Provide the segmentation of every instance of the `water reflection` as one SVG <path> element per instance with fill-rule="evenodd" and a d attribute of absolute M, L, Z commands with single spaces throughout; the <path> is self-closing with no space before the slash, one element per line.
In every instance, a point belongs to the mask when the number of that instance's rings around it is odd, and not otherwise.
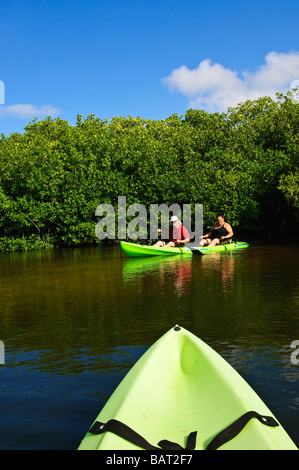
<path fill-rule="evenodd" d="M 221 283 L 221 288 L 223 292 L 230 292 L 233 290 L 235 277 L 235 261 L 236 253 L 210 253 L 212 254 L 202 256 L 201 260 L 203 267 L 203 275 L 209 275 L 217 273 L 217 280 L 220 279 Z"/>
<path fill-rule="evenodd" d="M 173 281 L 174 291 L 178 297 L 184 294 L 191 294 L 192 264 L 192 257 L 187 257 L 177 256 L 169 258 L 168 257 L 146 258 L 131 258 L 126 261 L 123 266 L 123 276 L 124 282 L 131 283 L 135 283 L 147 277 L 152 276 L 158 279 L 160 286 L 166 286 L 171 279 Z"/>
<path fill-rule="evenodd" d="M 0 366 L 1 432 L 0 448 L 70 448 L 74 449 L 101 407 L 129 368 L 147 348 L 176 323 L 180 323 L 213 347 L 235 367 L 256 390 L 299 444 L 298 425 L 298 366 L 290 364 L 291 342 L 299 338 L 298 321 L 298 270 L 299 252 L 293 247 L 260 247 L 233 253 L 217 253 L 203 256 L 132 259 L 126 257 L 119 248 L 56 250 L 37 252 L 0 254 L 0 339 L 5 342 L 6 364 Z"/>

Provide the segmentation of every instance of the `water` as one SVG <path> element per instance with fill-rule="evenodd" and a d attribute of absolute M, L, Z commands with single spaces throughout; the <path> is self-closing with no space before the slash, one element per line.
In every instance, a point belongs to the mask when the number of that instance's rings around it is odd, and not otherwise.
<path fill-rule="evenodd" d="M 0 364 L 0 449 L 76 449 L 101 408 L 124 375 L 148 347 L 173 326 L 178 323 L 201 338 L 228 360 L 258 393 L 299 447 L 299 401 L 298 390 L 299 366 L 291 362 L 292 342 L 299 339 L 298 315 L 299 297 L 298 246 L 252 246 L 240 252 L 188 257 L 144 259 L 130 259 L 117 248 L 93 248 L 0 254 L 0 338 L 5 346 L 5 364 Z"/>

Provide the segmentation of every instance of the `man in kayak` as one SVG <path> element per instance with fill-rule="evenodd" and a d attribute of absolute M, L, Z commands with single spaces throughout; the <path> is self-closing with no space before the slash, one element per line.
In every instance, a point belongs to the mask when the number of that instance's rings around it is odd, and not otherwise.
<path fill-rule="evenodd" d="M 171 226 L 169 230 L 169 241 L 167 242 L 160 240 L 156 242 L 153 246 L 158 247 L 166 247 L 164 248 L 173 247 L 178 247 L 183 246 L 190 241 L 190 236 L 188 230 L 184 227 L 180 221 L 177 216 L 172 216 L 170 222 L 171 222 Z M 158 233 L 162 233 L 161 229 L 158 229 Z"/>
<path fill-rule="evenodd" d="M 233 230 L 230 224 L 225 222 L 223 214 L 219 213 L 216 217 L 216 223 L 208 234 L 204 235 L 200 243 L 200 246 L 206 246 L 204 245 L 212 246 L 220 244 L 227 243 L 233 236 Z"/>

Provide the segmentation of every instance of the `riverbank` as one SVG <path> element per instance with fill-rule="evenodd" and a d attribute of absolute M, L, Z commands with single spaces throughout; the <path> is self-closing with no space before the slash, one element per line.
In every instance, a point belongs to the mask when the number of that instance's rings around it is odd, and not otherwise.
<path fill-rule="evenodd" d="M 23 237 L 21 238 L 11 239 L 7 237 L 0 237 L 0 252 L 29 251 L 34 251 L 54 249 L 72 248 L 73 249 L 83 247 L 95 247 L 102 248 L 114 246 L 119 246 L 119 240 L 112 241 L 108 240 L 100 241 L 96 239 L 89 243 L 89 244 L 60 246 L 50 242 L 48 237 L 42 238 L 38 236 L 30 236 L 29 238 Z M 269 245 L 282 244 L 297 245 L 298 241 L 297 237 L 287 234 L 283 236 L 272 236 L 271 234 L 267 237 L 254 235 L 250 236 L 244 234 L 242 236 L 247 243 L 251 246 L 262 245 Z M 149 241 L 149 244 L 154 243 L 154 241 Z M 238 239 L 235 236 L 234 239 Z"/>
<path fill-rule="evenodd" d="M 23 135 L 15 134 L 0 138 L 0 249 L 32 249 L 49 246 L 80 246 L 95 243 L 95 227 L 99 221 L 96 208 L 105 204 L 116 209 L 119 196 L 125 196 L 127 207 L 140 203 L 148 211 L 150 204 L 188 205 L 202 204 L 204 225 L 211 228 L 218 212 L 224 212 L 225 218 L 244 239 L 243 234 L 286 234 L 297 231 L 299 221 L 298 204 L 299 175 L 298 170 L 298 105 L 294 105 L 289 95 L 279 95 L 276 102 L 267 97 L 244 103 L 221 114 L 190 109 L 182 116 L 173 115 L 164 120 L 155 121 L 139 118 L 114 117 L 109 123 L 91 115 L 84 120 L 79 115 L 76 125 L 72 126 L 65 120 L 49 118 L 29 123 Z"/>

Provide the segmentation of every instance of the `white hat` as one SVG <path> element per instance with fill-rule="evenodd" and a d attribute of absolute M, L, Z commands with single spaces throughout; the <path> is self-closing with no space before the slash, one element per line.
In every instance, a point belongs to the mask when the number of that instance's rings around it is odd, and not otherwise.
<path fill-rule="evenodd" d="M 177 216 L 172 216 L 170 220 L 170 222 L 174 222 L 179 220 Z"/>

